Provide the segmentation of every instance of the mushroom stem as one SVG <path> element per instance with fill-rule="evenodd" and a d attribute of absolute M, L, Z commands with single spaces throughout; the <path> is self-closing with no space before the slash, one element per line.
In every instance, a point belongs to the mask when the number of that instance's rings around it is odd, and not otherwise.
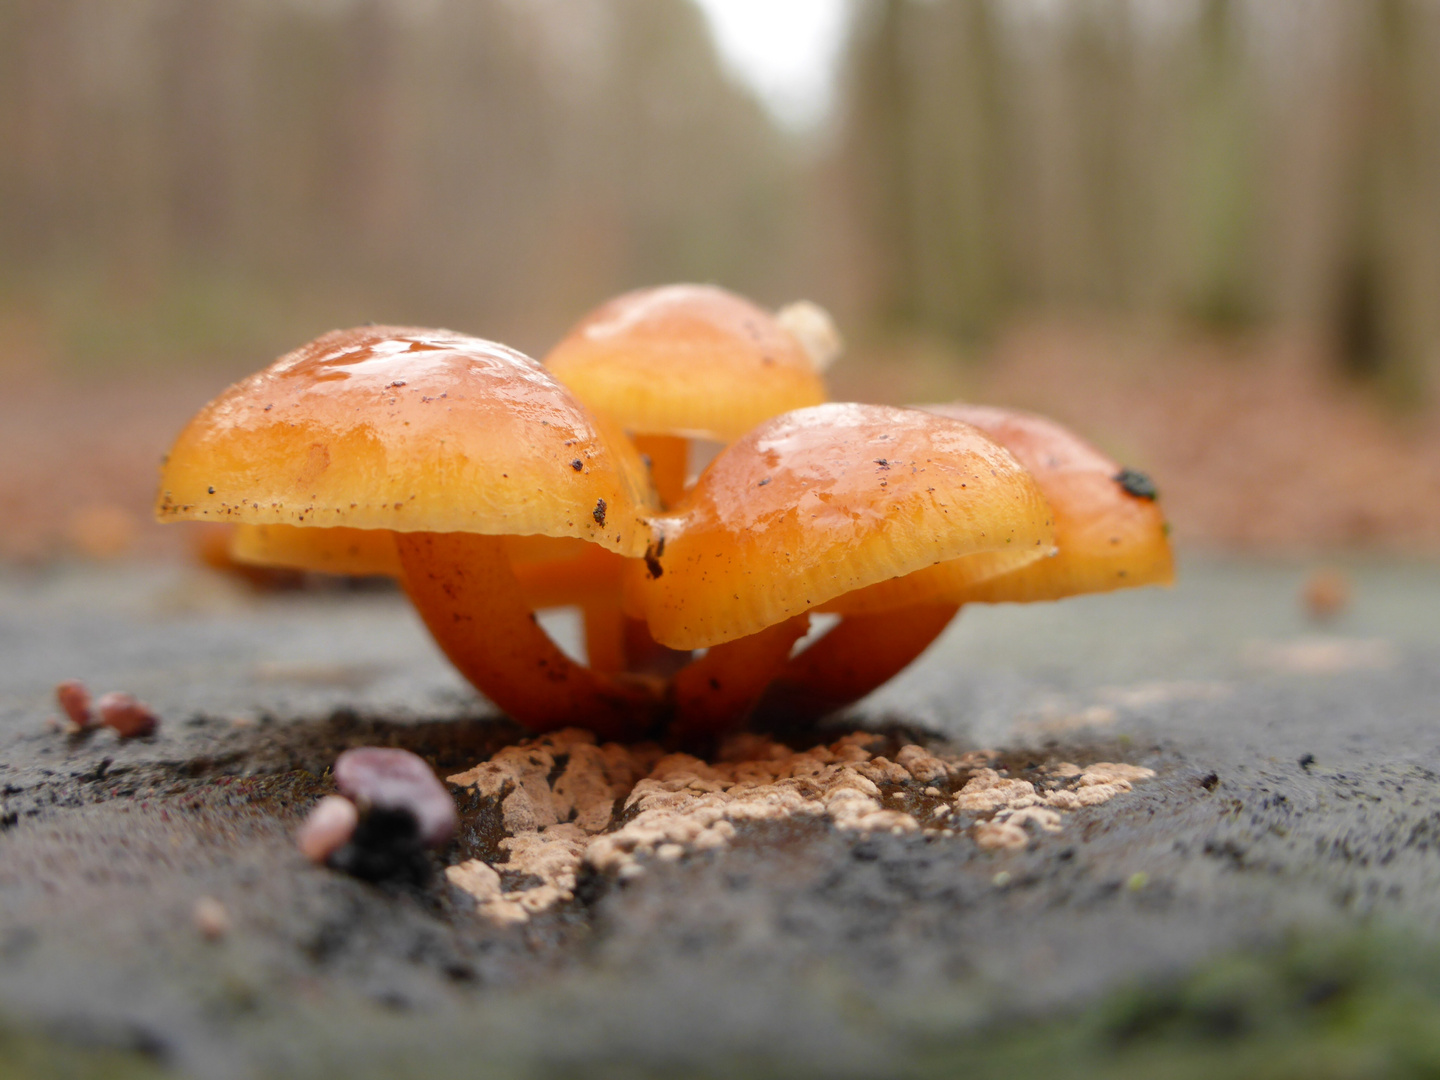
<path fill-rule="evenodd" d="M 511 566 L 501 537 L 462 533 L 416 533 L 395 534 L 407 592 L 436 642 L 459 671 L 506 713 L 537 732 L 573 725 L 585 726 L 606 737 L 621 738 L 645 732 L 656 718 L 660 702 L 654 691 L 603 676 L 567 658 L 536 622 Z"/>
<path fill-rule="evenodd" d="M 674 730 L 681 735 L 720 734 L 739 725 L 771 682 L 785 667 L 792 648 L 808 629 L 809 615 L 801 615 L 768 627 L 758 633 L 710 647 L 704 656 L 680 670 L 673 679 L 672 690 L 675 708 Z"/>
<path fill-rule="evenodd" d="M 684 493 L 688 472 L 688 460 L 689 440 L 683 437 L 670 435 L 635 435 L 632 441 L 640 453 L 649 459 L 652 483 L 659 496 L 664 507 L 668 508 L 679 502 Z"/>
<path fill-rule="evenodd" d="M 792 724 L 817 719 L 858 701 L 894 677 L 916 659 L 944 631 L 959 610 L 957 605 L 920 605 L 879 613 L 846 616 L 833 628 L 786 664 L 759 705 L 761 712 Z"/>
<path fill-rule="evenodd" d="M 597 599 L 591 599 L 582 604 L 583 619 L 587 664 L 593 672 L 604 674 L 612 674 L 626 670 L 626 656 L 624 632 L 624 618 L 619 602 L 607 603 Z"/>
<path fill-rule="evenodd" d="M 687 650 L 674 650 L 660 644 L 651 636 L 647 623 L 642 619 L 626 616 L 623 627 L 626 668 L 632 673 L 668 679 L 691 662 L 691 652 Z"/>

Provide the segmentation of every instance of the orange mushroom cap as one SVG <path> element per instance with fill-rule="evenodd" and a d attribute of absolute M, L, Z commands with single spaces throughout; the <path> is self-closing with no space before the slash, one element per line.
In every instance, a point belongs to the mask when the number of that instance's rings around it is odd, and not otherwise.
<path fill-rule="evenodd" d="M 1042 416 L 996 407 L 955 403 L 924 406 L 927 411 L 972 424 L 1006 447 L 1033 474 L 1054 510 L 1057 555 L 948 593 L 942 598 L 949 602 L 1023 602 L 1051 600 L 1079 594 L 1174 582 L 1174 563 L 1163 514 L 1148 478 L 1119 464 L 1059 424 Z"/>
<path fill-rule="evenodd" d="M 673 648 L 703 648 L 750 634 L 859 589 L 961 556 L 1016 550 L 1036 559 L 1051 549 L 1050 509 L 1034 480 L 1008 452 L 970 425 L 917 410 L 850 404 L 829 404 L 795 411 L 766 422 L 718 455 L 675 511 L 656 520 L 663 537 L 649 554 L 634 590 L 656 640 Z"/>
<path fill-rule="evenodd" d="M 583 401 L 633 433 L 645 435 L 673 435 L 731 441 L 771 416 L 827 400 L 815 361 L 800 339 L 768 312 L 732 292 L 710 285 L 679 284 L 634 291 L 613 299 L 584 318 L 545 358 L 545 366 Z"/>
<path fill-rule="evenodd" d="M 896 675 L 938 637 L 962 603 L 1043 600 L 1124 587 L 1169 582 L 1173 577 L 1173 565 L 1162 516 L 1146 479 L 1121 467 L 1055 422 L 1029 414 L 979 405 L 926 406 L 931 411 L 975 425 L 1008 449 L 1031 471 L 1054 511 L 1056 555 L 979 581 L 973 578 L 977 556 L 953 560 L 842 598 L 836 606 L 846 613 L 839 625 L 787 664 L 761 707 L 794 719 L 819 716 L 856 701 Z M 894 600 L 902 587 L 912 593 L 912 603 L 888 609 L 876 600 Z"/>
<path fill-rule="evenodd" d="M 643 463 L 631 444 L 592 414 L 535 361 L 502 345 L 445 331 L 376 326 L 328 333 L 232 387 L 204 408 L 181 433 L 162 470 L 158 519 L 227 520 L 243 524 L 576 537 L 626 555 L 641 555 L 649 540 L 649 488 Z"/>

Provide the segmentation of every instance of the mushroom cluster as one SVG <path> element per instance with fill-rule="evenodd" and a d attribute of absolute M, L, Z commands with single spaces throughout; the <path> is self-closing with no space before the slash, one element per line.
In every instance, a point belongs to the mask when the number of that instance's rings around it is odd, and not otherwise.
<path fill-rule="evenodd" d="M 826 402 L 821 372 L 839 350 L 839 336 L 820 308 L 798 303 L 774 315 L 719 287 L 678 285 L 627 293 L 589 315 L 539 363 L 503 345 L 446 331 L 375 325 L 326 334 L 224 392 L 188 423 L 163 464 L 157 518 L 234 523 L 230 551 L 240 563 L 331 573 L 391 575 L 400 581 L 436 642 L 459 671 L 502 710 L 538 732 L 579 725 L 615 739 L 669 728 L 683 735 L 721 734 L 762 708 L 813 719 L 863 697 L 917 658 L 965 603 L 1037 600 L 1170 581 L 1173 563 L 1153 487 L 1047 419 L 959 403 L 910 409 Z M 534 613 L 554 606 L 582 612 L 586 663 L 569 658 L 544 632 Z M 811 633 L 814 616 L 828 614 L 828 633 Z M 696 477 L 693 468 L 707 451 L 715 457 Z"/>

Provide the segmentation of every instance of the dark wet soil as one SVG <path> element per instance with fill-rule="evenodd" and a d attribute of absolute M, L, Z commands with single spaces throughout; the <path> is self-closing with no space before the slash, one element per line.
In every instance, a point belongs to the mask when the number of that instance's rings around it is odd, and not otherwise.
<path fill-rule="evenodd" d="M 159 570 L 109 576 L 74 570 L 0 583 L 0 1051 L 16 1055 L 119 1053 L 128 1066 L 206 1075 L 884 1075 L 938 1070 L 959 1045 L 1002 1044 L 1017 1023 L 1068 1041 L 1088 1012 L 1132 984 L 1174 986 L 1222 956 L 1280 947 L 1289 935 L 1340 932 L 1379 919 L 1424 943 L 1440 921 L 1440 572 L 1419 565 L 1356 567 L 1354 608 L 1318 636 L 1299 612 L 1304 567 L 1199 563 L 1176 591 L 969 612 L 912 674 L 866 705 L 869 722 L 937 746 L 998 749 L 1014 777 L 1056 762 L 1126 761 L 1155 768 L 1158 776 L 1105 805 L 1076 812 L 1023 853 L 982 853 L 967 836 L 852 836 L 813 822 L 747 826 L 729 849 L 688 855 L 627 882 L 588 880 L 574 902 L 518 927 L 492 926 L 438 873 L 422 884 L 368 884 L 308 863 L 293 849 L 293 830 L 314 799 L 332 789 L 326 769 L 345 747 L 404 746 L 445 772 L 465 768 L 522 734 L 488 715 L 438 660 L 397 597 L 373 594 L 248 598 L 208 581 Z M 46 728 L 49 688 L 66 676 L 139 694 L 165 718 L 157 737 L 121 743 L 107 732 L 76 739 Z M 475 804 L 445 861 L 496 851 L 494 810 Z M 203 935 L 193 912 L 203 896 L 223 904 L 231 928 L 215 941 Z M 901 791 L 896 808 L 926 810 L 924 792 Z"/>

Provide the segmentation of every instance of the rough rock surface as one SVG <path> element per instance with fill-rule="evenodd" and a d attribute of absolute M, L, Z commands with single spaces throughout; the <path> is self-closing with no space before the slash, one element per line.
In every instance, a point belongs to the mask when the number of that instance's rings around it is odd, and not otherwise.
<path fill-rule="evenodd" d="M 1190 563 L 1177 590 L 968 611 L 922 663 L 861 710 L 879 737 L 852 770 L 884 794 L 880 812 L 908 815 L 915 829 L 843 830 L 831 812 L 731 820 L 735 833 L 709 849 L 661 837 L 636 859 L 644 873 L 601 872 L 587 853 L 640 817 L 642 799 L 704 801 L 745 766 L 746 753 L 661 769 L 667 751 L 572 744 L 564 761 L 490 716 L 436 655 L 398 596 L 375 593 L 249 597 L 209 579 L 141 569 L 0 577 L 0 1028 L 123 1050 L 202 1076 L 367 1075 L 696 1075 L 734 1061 L 777 1060 L 779 1075 L 893 1075 L 930 1041 L 1080 1006 L 1113 987 L 1284 937 L 1290 930 L 1378 919 L 1428 937 L 1440 923 L 1439 571 L 1422 565 L 1354 566 L 1352 605 L 1317 636 L 1299 602 L 1305 566 Z M 332 784 L 326 772 L 341 750 L 362 744 L 406 747 L 448 778 L 505 759 L 521 780 L 476 774 L 460 798 L 461 830 L 425 886 L 369 885 L 312 864 L 295 848 L 295 829 Z M 155 736 L 121 741 L 110 730 L 70 736 L 52 726 L 55 684 L 70 677 L 136 694 L 164 719 Z M 548 873 L 571 894 L 504 921 L 477 916 L 478 895 L 533 892 Z M 854 732 L 851 722 L 787 744 L 800 760 Z M 772 772 L 774 759 L 755 742 L 749 763 Z"/>

